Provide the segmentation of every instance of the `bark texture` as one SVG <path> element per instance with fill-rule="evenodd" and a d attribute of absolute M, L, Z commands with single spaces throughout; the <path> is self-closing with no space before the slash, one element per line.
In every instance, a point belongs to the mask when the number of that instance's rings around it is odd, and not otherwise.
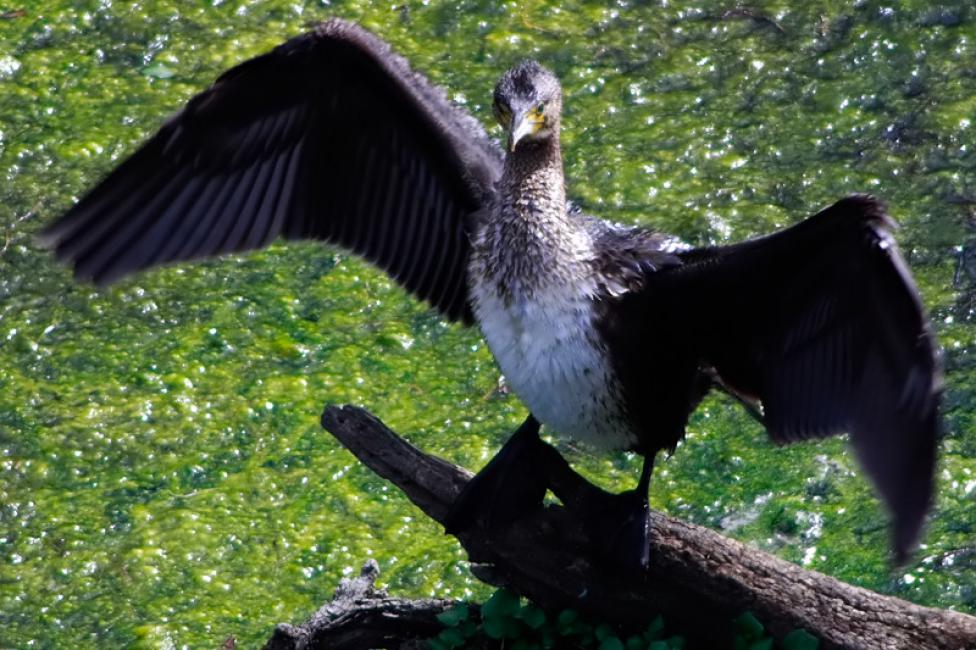
<path fill-rule="evenodd" d="M 498 531 L 476 526 L 458 536 L 472 563 L 472 570 L 480 579 L 524 595 L 547 610 L 573 608 L 596 620 L 643 628 L 652 615 L 659 613 L 677 626 L 694 632 L 688 637 L 692 647 L 722 648 L 733 638 L 731 620 L 750 609 L 776 639 L 799 627 L 822 639 L 821 648 L 970 650 L 976 648 L 976 618 L 957 612 L 928 608 L 846 584 L 823 574 L 810 571 L 699 526 L 654 513 L 650 569 L 647 573 L 621 572 L 593 557 L 587 538 L 573 516 L 562 507 L 553 504 Z M 472 473 L 414 448 L 364 409 L 349 406 L 325 408 L 322 425 L 374 472 L 395 484 L 426 514 L 440 523 Z M 335 635 L 338 628 L 354 623 L 360 627 L 342 633 L 370 639 L 366 645 L 270 645 L 274 648 L 338 647 L 397 647 L 399 640 L 437 634 L 436 613 L 450 606 L 450 601 L 436 601 L 415 609 L 400 605 L 394 617 L 404 620 L 406 635 L 377 635 L 377 620 L 384 622 L 381 597 L 364 612 L 335 613 L 349 606 L 340 599 L 324 607 L 294 638 L 319 639 L 319 626 Z M 596 489 L 577 475 L 566 472 L 559 494 Z M 298 629 L 280 625 L 275 635 Z"/>
<path fill-rule="evenodd" d="M 376 560 L 369 560 L 363 565 L 359 578 L 342 581 L 331 601 L 318 610 L 308 622 L 298 626 L 279 624 L 265 646 L 265 650 L 311 650 L 315 649 L 354 650 L 373 648 L 402 648 L 423 647 L 422 640 L 438 635 L 442 627 L 435 617 L 454 605 L 456 601 L 436 599 L 407 600 L 389 597 L 384 591 L 375 588 L 375 581 L 380 572 Z"/>

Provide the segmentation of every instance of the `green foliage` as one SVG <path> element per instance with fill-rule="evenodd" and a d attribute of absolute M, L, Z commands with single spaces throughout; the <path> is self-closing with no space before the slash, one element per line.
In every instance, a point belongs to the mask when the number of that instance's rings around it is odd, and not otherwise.
<path fill-rule="evenodd" d="M 476 640 L 488 638 L 499 642 L 499 647 L 528 650 L 540 650 L 570 646 L 577 648 L 599 650 L 682 650 L 685 646 L 685 639 L 679 635 L 665 636 L 665 621 L 660 615 L 654 618 L 640 634 L 622 634 L 621 630 L 606 623 L 594 623 L 582 618 L 576 610 L 564 609 L 552 619 L 538 606 L 505 589 L 499 589 L 490 596 L 480 608 L 477 622 L 472 615 L 472 605 L 460 603 L 436 617 L 446 628 L 428 643 L 430 650 L 447 650 L 466 647 Z M 765 626 L 750 612 L 745 612 L 734 621 L 733 650 L 774 650 L 774 640 L 765 634 Z M 798 629 L 786 635 L 777 647 L 782 650 L 817 650 L 820 641 L 804 630 Z"/>
<path fill-rule="evenodd" d="M 566 609 L 551 618 L 538 606 L 519 597 L 508 590 L 499 589 L 480 607 L 480 621 L 476 624 L 472 619 L 470 606 L 462 602 L 438 616 L 438 620 L 445 625 L 445 629 L 428 643 L 431 650 L 448 650 L 465 647 L 475 639 L 487 637 L 496 640 L 506 648 L 530 650 L 566 647 L 591 648 L 595 650 L 679 650 L 685 646 L 683 638 L 675 635 L 664 637 L 664 620 L 658 615 L 642 633 L 622 637 L 619 630 L 608 624 L 595 624 L 582 618 L 576 610 Z"/>
<path fill-rule="evenodd" d="M 436 616 L 437 620 L 447 627 L 455 627 L 470 619 L 470 606 L 465 603 L 458 603 L 452 608 Z"/>
<path fill-rule="evenodd" d="M 774 639 L 765 635 L 765 627 L 752 613 L 747 611 L 734 620 L 734 631 L 733 650 L 774 650 Z M 820 641 L 803 629 L 796 629 L 785 636 L 779 646 L 783 650 L 817 650 Z"/>
<path fill-rule="evenodd" d="M 819 643 L 818 639 L 805 630 L 801 629 L 796 629 L 785 636 L 781 642 L 780 645 L 783 650 L 817 650 Z"/>
<path fill-rule="evenodd" d="M 764 627 L 754 615 L 750 612 L 745 612 L 735 620 L 735 650 L 745 650 L 752 647 L 752 643 L 762 640 L 764 631 Z"/>

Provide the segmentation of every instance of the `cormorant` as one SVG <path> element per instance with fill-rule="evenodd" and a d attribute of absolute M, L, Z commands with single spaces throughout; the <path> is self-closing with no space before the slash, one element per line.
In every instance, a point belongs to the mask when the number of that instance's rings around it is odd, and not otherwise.
<path fill-rule="evenodd" d="M 150 266 L 264 247 L 277 237 L 331 242 L 364 256 L 452 320 L 478 324 L 508 382 L 532 414 L 461 496 L 447 526 L 458 530 L 480 518 L 494 524 L 540 505 L 548 484 L 539 427 L 645 456 L 638 489 L 595 503 L 575 504 L 598 546 L 627 565 L 647 565 L 647 493 L 654 456 L 681 440 L 689 415 L 710 388 L 718 386 L 753 407 L 774 440 L 782 443 L 849 432 L 852 445 L 893 515 L 895 556 L 903 561 L 916 542 L 932 495 L 941 378 L 936 349 L 915 285 L 890 234 L 891 223 L 879 200 L 852 195 L 780 233 L 730 246 L 675 251 L 660 234 L 615 225 L 578 213 L 567 204 L 559 137 L 562 95 L 557 77 L 534 61 L 521 62 L 503 75 L 494 92 L 493 110 L 508 136 L 503 153 L 473 117 L 455 105 L 377 37 L 355 24 L 334 19 L 222 74 L 40 237 L 83 279 L 105 284 Z"/>

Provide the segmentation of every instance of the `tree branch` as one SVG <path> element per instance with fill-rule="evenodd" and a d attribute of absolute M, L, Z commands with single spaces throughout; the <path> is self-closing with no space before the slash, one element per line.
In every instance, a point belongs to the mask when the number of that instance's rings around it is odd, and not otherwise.
<path fill-rule="evenodd" d="M 309 621 L 299 626 L 279 624 L 263 650 L 309 650 L 316 648 L 335 650 L 348 650 L 387 647 L 402 647 L 412 639 L 426 639 L 437 635 L 443 627 L 435 617 L 454 605 L 456 601 L 436 599 L 407 600 L 389 597 L 385 591 L 376 589 L 374 584 L 380 570 L 374 559 L 363 565 L 359 578 L 341 581 L 331 601 L 318 610 Z"/>
<path fill-rule="evenodd" d="M 846 584 L 818 572 L 810 571 L 696 525 L 653 512 L 650 571 L 645 575 L 623 574 L 593 557 L 589 543 L 575 518 L 562 507 L 554 504 L 497 532 L 477 526 L 458 535 L 469 555 L 475 575 L 486 582 L 511 589 L 551 611 L 571 607 L 596 620 L 642 628 L 657 612 L 683 630 L 691 630 L 692 646 L 724 647 L 733 636 L 731 621 L 745 610 L 751 610 L 777 639 L 796 628 L 804 628 L 823 640 L 822 647 L 869 648 L 928 648 L 959 649 L 976 647 L 976 616 L 923 607 Z M 442 523 L 454 499 L 471 476 L 466 470 L 417 450 L 363 409 L 349 406 L 325 408 L 321 424 L 373 471 L 395 484 L 427 515 Z"/>

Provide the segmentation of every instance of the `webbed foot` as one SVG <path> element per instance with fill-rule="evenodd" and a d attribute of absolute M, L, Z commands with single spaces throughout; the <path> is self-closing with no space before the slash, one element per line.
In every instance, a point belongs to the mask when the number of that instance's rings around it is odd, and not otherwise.
<path fill-rule="evenodd" d="M 636 489 L 618 494 L 613 494 L 602 491 L 594 494 L 576 509 L 585 529 L 597 552 L 613 565 L 625 570 L 647 570 L 650 562 L 650 510 L 646 493 Z"/>
<path fill-rule="evenodd" d="M 451 509 L 444 522 L 446 534 L 456 534 L 480 521 L 490 526 L 502 525 L 515 520 L 541 507 L 547 488 L 546 473 L 539 470 L 540 448 L 544 444 L 539 437 L 540 424 L 531 414 L 486 466 L 470 480 L 452 505 Z"/>
<path fill-rule="evenodd" d="M 650 562 L 650 533 L 651 527 L 650 510 L 647 497 L 653 465 L 653 455 L 645 458 L 640 480 L 636 489 L 618 494 L 610 493 L 590 483 L 573 470 L 554 448 L 546 446 L 544 450 L 546 457 L 544 462 L 549 472 L 550 487 L 559 499 L 578 517 L 597 554 L 604 558 L 609 564 L 623 570 L 647 570 Z"/>

